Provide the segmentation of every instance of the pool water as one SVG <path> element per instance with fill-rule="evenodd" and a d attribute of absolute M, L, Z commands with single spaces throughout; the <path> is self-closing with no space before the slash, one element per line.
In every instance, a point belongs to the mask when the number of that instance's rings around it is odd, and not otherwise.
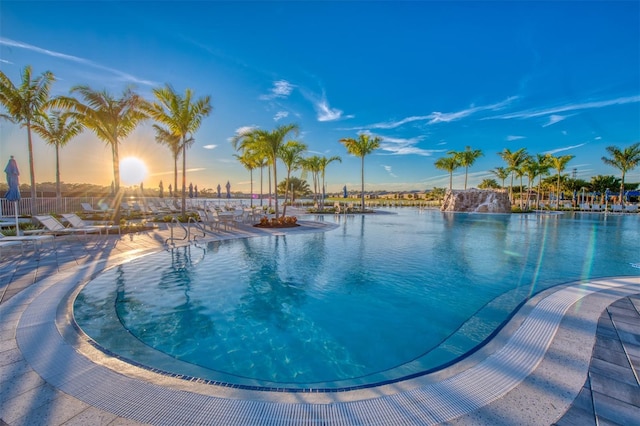
<path fill-rule="evenodd" d="M 530 295 L 561 283 L 615 275 L 638 275 L 640 217 L 596 214 L 505 215 L 455 214 L 404 208 L 390 214 L 302 217 L 338 223 L 338 228 L 319 233 L 281 235 L 188 246 L 142 257 L 104 272 L 84 287 L 74 302 L 74 315 L 79 327 L 108 352 L 161 371 L 244 387 L 338 390 L 395 381 L 441 368 L 474 350 L 497 330 Z"/>

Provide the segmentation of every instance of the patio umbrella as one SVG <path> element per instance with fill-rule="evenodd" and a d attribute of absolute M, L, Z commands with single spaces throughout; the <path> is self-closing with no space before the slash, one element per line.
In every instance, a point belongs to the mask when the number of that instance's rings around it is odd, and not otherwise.
<path fill-rule="evenodd" d="M 169 184 L 168 188 L 169 194 L 170 199 L 172 196 L 172 186 L 173 185 Z"/>
<path fill-rule="evenodd" d="M 231 191 L 230 193 L 231 186 L 229 180 L 226 185 L 227 197 L 229 200 L 231 197 Z"/>
<path fill-rule="evenodd" d="M 159 183 L 159 198 L 163 198 L 163 184 L 162 179 Z"/>
<path fill-rule="evenodd" d="M 194 184 L 190 183 L 189 188 L 189 198 L 193 198 L 193 185 Z"/>
<path fill-rule="evenodd" d="M 14 208 L 16 228 L 16 235 L 19 237 L 20 233 L 18 217 L 18 202 L 21 198 L 19 190 L 19 170 L 16 161 L 12 155 L 5 169 L 6 177 L 9 189 L 5 196 L 6 199 L 11 202 L 14 202 Z"/>
<path fill-rule="evenodd" d="M 221 187 L 219 183 L 217 186 L 217 194 L 218 198 L 221 198 Z"/>
<path fill-rule="evenodd" d="M 347 198 L 348 196 L 346 184 L 343 188 L 343 198 Z"/>
<path fill-rule="evenodd" d="M 197 185 L 195 185 L 194 190 L 194 194 L 195 198 L 198 198 L 198 189 Z"/>

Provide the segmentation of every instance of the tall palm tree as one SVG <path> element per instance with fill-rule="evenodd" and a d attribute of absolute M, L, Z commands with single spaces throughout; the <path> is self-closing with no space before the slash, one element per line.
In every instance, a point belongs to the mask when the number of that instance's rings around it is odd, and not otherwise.
<path fill-rule="evenodd" d="M 448 157 L 443 157 L 436 160 L 434 164 L 436 168 L 449 172 L 449 190 L 452 190 L 452 177 L 455 170 L 461 166 L 458 159 L 455 155 L 452 155 Z"/>
<path fill-rule="evenodd" d="M 115 191 L 119 194 L 120 184 L 119 159 L 119 145 L 122 139 L 126 138 L 147 117 L 142 108 L 145 103 L 144 99 L 135 93 L 129 88 L 125 89 L 120 98 L 115 98 L 105 90 L 101 91 L 96 91 L 87 86 L 76 86 L 71 89 L 71 93 L 78 93 L 83 99 L 85 104 L 75 98 L 61 97 L 52 100 L 53 106 L 68 109 L 75 112 L 84 126 L 94 132 L 97 137 L 110 146 L 112 151 L 113 173 Z"/>
<path fill-rule="evenodd" d="M 306 175 L 306 172 L 310 172 L 312 176 L 313 184 L 313 199 L 314 203 L 317 202 L 318 195 L 319 189 L 319 176 L 321 169 L 321 157 L 317 155 L 303 158 L 301 163 L 303 170 L 303 179 Z"/>
<path fill-rule="evenodd" d="M 538 188 L 537 190 L 538 194 L 537 199 L 536 208 L 540 209 L 540 195 L 542 188 L 542 178 L 549 174 L 549 170 L 551 166 L 548 156 L 543 154 L 536 154 L 536 158 L 535 161 L 537 165 L 538 175 Z"/>
<path fill-rule="evenodd" d="M 342 162 L 341 157 L 337 156 L 327 157 L 322 156 L 320 159 L 319 165 L 322 182 L 322 195 L 323 193 L 322 202 L 322 208 L 324 211 L 324 203 L 325 183 L 325 178 L 326 168 L 330 163 L 335 161 Z"/>
<path fill-rule="evenodd" d="M 626 172 L 635 169 L 640 163 L 640 142 L 638 142 L 621 150 L 620 148 L 613 146 L 606 147 L 607 152 L 611 155 L 612 158 L 602 157 L 603 162 L 616 168 L 621 171 L 620 196 L 620 202 L 624 205 L 624 185 Z"/>
<path fill-rule="evenodd" d="M 235 136 L 232 140 L 234 147 L 255 152 L 258 155 L 267 159 L 268 163 L 273 168 L 273 177 L 275 190 L 275 217 L 279 217 L 278 203 L 277 178 L 277 160 L 287 137 L 290 133 L 297 135 L 300 127 L 296 124 L 289 124 L 287 125 L 281 125 L 272 131 L 268 131 L 260 129 L 249 129 Z"/>
<path fill-rule="evenodd" d="M 466 191 L 467 187 L 468 168 L 475 163 L 476 159 L 484 155 L 480 149 L 472 150 L 470 146 L 466 146 L 464 151 L 457 152 L 455 151 L 449 151 L 448 154 L 456 157 L 460 165 L 465 168 L 465 173 L 464 188 Z"/>
<path fill-rule="evenodd" d="M 56 181 L 56 196 L 58 204 L 60 206 L 61 198 L 60 163 L 59 149 L 83 131 L 83 126 L 71 113 L 55 110 L 48 115 L 46 114 L 38 115 L 32 124 L 32 129 L 45 140 L 45 142 L 55 147 Z"/>
<path fill-rule="evenodd" d="M 365 210 L 365 206 L 364 202 L 365 198 L 364 189 L 364 160 L 365 156 L 371 153 L 380 147 L 381 138 L 376 136 L 372 137 L 366 134 L 359 134 L 358 139 L 348 138 L 339 139 L 340 141 L 346 148 L 349 154 L 356 156 L 361 158 L 361 209 L 363 213 Z"/>
<path fill-rule="evenodd" d="M 289 141 L 281 147 L 279 156 L 287 170 L 287 175 L 286 182 L 289 182 L 291 175 L 291 171 L 298 169 L 300 166 L 303 158 L 302 153 L 308 149 L 306 144 L 296 141 Z M 289 192 L 289 188 L 285 187 L 285 197 L 283 211 L 283 216 L 286 216 L 286 209 Z"/>
<path fill-rule="evenodd" d="M 505 182 L 505 181 L 509 176 L 510 173 L 506 168 L 502 167 L 496 167 L 496 168 L 489 171 L 497 177 L 497 178 L 501 180 L 502 184 L 501 183 L 501 188 L 504 188 Z"/>
<path fill-rule="evenodd" d="M 258 167 L 257 161 L 254 155 L 250 151 L 246 151 L 241 154 L 242 155 L 234 154 L 234 156 L 250 173 L 250 206 L 253 207 L 253 170 Z"/>
<path fill-rule="evenodd" d="M 181 212 L 184 217 L 186 210 L 186 149 L 194 143 L 193 134 L 198 130 L 204 117 L 208 116 L 212 110 L 209 94 L 194 100 L 194 92 L 190 89 L 186 89 L 184 96 L 178 93 L 168 84 L 161 88 L 152 89 L 156 99 L 153 103 L 145 105 L 145 110 L 150 117 L 161 125 L 165 126 L 166 130 L 172 134 L 179 137 L 182 154 L 182 199 Z"/>
<path fill-rule="evenodd" d="M 506 148 L 501 152 L 497 154 L 507 163 L 507 169 L 511 174 L 511 180 L 509 192 L 510 201 L 513 203 L 513 181 L 515 173 L 517 169 L 522 163 L 527 156 L 526 150 L 525 148 L 521 148 L 515 151 Z"/>
<path fill-rule="evenodd" d="M 167 146 L 171 152 L 174 162 L 174 180 L 173 187 L 177 189 L 178 187 L 178 158 L 181 152 L 181 139 L 179 135 L 175 135 L 164 128 L 154 123 L 153 127 L 156 133 L 155 139 L 158 143 L 163 144 Z"/>
<path fill-rule="evenodd" d="M 549 154 L 549 159 L 550 167 L 557 171 L 557 182 L 556 205 L 556 209 L 559 209 L 560 194 L 561 174 L 565 169 L 567 163 L 575 157 L 572 155 L 566 155 L 557 157 Z"/>
<path fill-rule="evenodd" d="M 27 66 L 22 70 L 20 86 L 16 87 L 4 73 L 0 70 L 0 103 L 6 110 L 8 114 L 0 114 L 1 117 L 18 124 L 27 129 L 28 154 L 31 191 L 31 214 L 35 214 L 36 200 L 35 171 L 34 165 L 31 128 L 35 118 L 43 112 L 49 100 L 50 90 L 55 77 L 49 70 L 32 80 L 32 66 Z"/>

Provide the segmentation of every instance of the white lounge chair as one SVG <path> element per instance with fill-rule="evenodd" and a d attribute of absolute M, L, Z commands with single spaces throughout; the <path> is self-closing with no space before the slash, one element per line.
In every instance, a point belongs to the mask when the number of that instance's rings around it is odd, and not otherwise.
<path fill-rule="evenodd" d="M 87 223 L 75 213 L 71 213 L 67 214 L 62 214 L 63 218 L 70 223 L 71 226 L 75 229 L 81 229 L 85 230 L 90 229 L 97 229 L 101 235 L 103 230 L 105 231 L 105 234 L 108 234 L 110 230 L 118 230 L 118 234 L 121 235 L 121 229 L 119 225 L 91 225 Z M 68 227 L 64 229 L 69 229 Z"/>
<path fill-rule="evenodd" d="M 207 212 L 203 210 L 197 210 L 198 217 L 200 221 L 203 225 L 206 231 L 207 226 L 213 231 L 218 230 L 220 226 L 220 219 L 211 215 L 207 214 Z"/>
<path fill-rule="evenodd" d="M 82 208 L 85 213 L 92 213 L 90 214 L 99 213 L 103 213 L 103 211 L 99 209 L 95 209 L 88 203 L 80 203 L 80 204 Z"/>
<path fill-rule="evenodd" d="M 626 206 L 625 204 L 624 212 L 627 213 L 637 213 L 638 211 L 638 205 L 636 204 L 627 204 Z"/>
<path fill-rule="evenodd" d="M 612 213 L 622 213 L 623 211 L 623 206 L 619 204 L 613 204 L 612 206 L 611 204 L 611 209 Z"/>
<path fill-rule="evenodd" d="M 57 235 L 75 235 L 82 234 L 86 235 L 92 233 L 101 233 L 100 229 L 96 227 L 78 228 L 74 228 L 72 227 L 68 228 L 63 225 L 57 219 L 50 215 L 34 216 L 34 218 L 40 222 L 46 229 L 25 231 L 25 234 L 44 234 L 42 233 Z"/>
<path fill-rule="evenodd" d="M 24 246 L 29 243 L 32 244 L 34 251 L 37 252 L 38 250 L 38 244 L 42 247 L 42 243 L 48 241 L 52 243 L 55 250 L 55 240 L 54 235 L 36 235 L 14 236 L 6 236 L 0 232 L 0 256 L 1 254 L 2 248 L 6 248 L 19 245 L 21 246 L 22 254 L 24 254 Z"/>

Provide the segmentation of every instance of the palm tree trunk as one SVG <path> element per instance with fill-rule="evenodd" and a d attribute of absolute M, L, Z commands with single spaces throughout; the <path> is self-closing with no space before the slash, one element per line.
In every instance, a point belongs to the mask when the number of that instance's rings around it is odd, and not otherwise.
<path fill-rule="evenodd" d="M 264 166 L 261 166 L 260 169 L 260 205 L 262 208 L 263 202 L 263 172 Z"/>
<path fill-rule="evenodd" d="M 175 199 L 177 193 L 178 185 L 178 155 L 174 156 L 174 191 L 172 195 Z M 172 202 L 173 204 L 173 199 Z"/>
<path fill-rule="evenodd" d="M 250 169 L 250 207 L 253 208 L 253 169 Z"/>
<path fill-rule="evenodd" d="M 465 175 L 464 188 L 466 191 L 467 187 L 467 183 L 468 171 L 468 166 L 465 166 Z"/>
<path fill-rule="evenodd" d="M 35 181 L 35 174 L 33 154 L 33 148 L 31 131 L 30 120 L 27 120 L 28 144 L 29 168 L 30 173 L 31 193 L 31 213 L 32 218 L 37 213 L 36 206 L 37 201 Z"/>
<path fill-rule="evenodd" d="M 559 210 L 560 192 L 560 171 L 558 171 L 557 187 L 556 200 L 556 210 Z"/>
<path fill-rule="evenodd" d="M 450 175 L 449 188 L 450 192 L 452 189 L 452 179 L 453 171 L 450 171 Z"/>
<path fill-rule="evenodd" d="M 181 196 L 182 200 L 181 205 L 181 213 L 184 218 L 186 211 L 186 142 L 183 138 L 182 149 L 182 157 L 183 161 L 182 174 L 182 192 Z"/>
<path fill-rule="evenodd" d="M 361 163 L 361 209 L 363 213 L 364 211 L 364 155 L 360 158 L 362 158 Z"/>
<path fill-rule="evenodd" d="M 274 182 L 275 194 L 274 192 L 275 204 L 275 215 L 276 219 L 279 217 L 278 206 L 277 181 L 277 167 L 276 169 L 277 158 L 273 158 L 273 164 Z"/>
<path fill-rule="evenodd" d="M 623 169 L 621 178 L 620 195 L 620 203 L 623 207 L 624 205 L 624 186 L 625 176 L 625 172 Z"/>
<path fill-rule="evenodd" d="M 59 158 L 59 145 L 57 144 L 55 145 L 56 161 L 56 199 L 57 207 L 58 211 L 62 211 L 61 208 L 61 204 L 62 199 L 61 194 L 60 171 Z"/>

